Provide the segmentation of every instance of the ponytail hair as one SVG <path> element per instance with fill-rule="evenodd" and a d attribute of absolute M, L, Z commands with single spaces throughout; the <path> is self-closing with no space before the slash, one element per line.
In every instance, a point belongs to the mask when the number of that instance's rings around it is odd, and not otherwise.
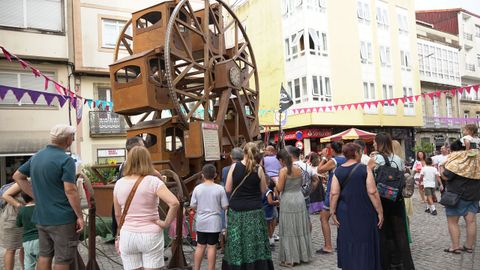
<path fill-rule="evenodd" d="M 255 168 L 257 164 L 256 159 L 257 154 L 258 156 L 258 149 L 255 143 L 251 142 L 248 142 L 244 147 L 244 156 L 247 173 L 251 173 Z"/>
<path fill-rule="evenodd" d="M 291 156 L 288 152 L 287 150 L 283 149 L 277 153 L 277 159 L 278 159 L 284 162 L 287 168 L 287 175 L 291 175 L 292 173 L 292 164 L 293 164 Z"/>

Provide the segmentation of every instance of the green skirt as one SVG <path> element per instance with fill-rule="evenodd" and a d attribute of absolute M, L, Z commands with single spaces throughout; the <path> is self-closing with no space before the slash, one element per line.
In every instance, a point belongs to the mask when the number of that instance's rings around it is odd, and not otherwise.
<path fill-rule="evenodd" d="M 222 270 L 238 270 L 242 269 L 257 270 L 267 270 L 274 269 L 272 260 L 267 231 L 267 225 L 264 217 L 264 213 L 263 209 L 247 211 L 236 211 L 229 209 L 227 216 L 227 235 L 225 252 L 222 264 Z"/>

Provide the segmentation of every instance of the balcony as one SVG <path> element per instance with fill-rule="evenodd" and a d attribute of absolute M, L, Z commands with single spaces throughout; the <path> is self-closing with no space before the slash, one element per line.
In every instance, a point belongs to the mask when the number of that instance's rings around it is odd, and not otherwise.
<path fill-rule="evenodd" d="M 109 111 L 89 111 L 90 137 L 126 136 L 127 126 L 123 116 Z"/>
<path fill-rule="evenodd" d="M 460 123 L 453 118 L 443 117 L 432 117 L 424 116 L 424 128 L 445 129 L 460 129 Z"/>
<path fill-rule="evenodd" d="M 469 33 L 464 33 L 464 37 L 466 40 L 473 41 L 473 34 Z"/>
<path fill-rule="evenodd" d="M 475 65 L 473 64 L 466 63 L 465 65 L 465 69 L 468 71 L 475 72 Z"/>

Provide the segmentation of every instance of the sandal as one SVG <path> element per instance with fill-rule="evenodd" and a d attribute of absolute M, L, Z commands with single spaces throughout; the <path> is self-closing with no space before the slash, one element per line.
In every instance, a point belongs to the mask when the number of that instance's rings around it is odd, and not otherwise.
<path fill-rule="evenodd" d="M 316 251 L 317 254 L 331 254 L 334 252 L 332 251 L 326 251 L 322 248 Z"/>
<path fill-rule="evenodd" d="M 462 251 L 469 253 L 473 253 L 473 248 L 468 248 L 464 246 L 463 247 Z"/>
<path fill-rule="evenodd" d="M 443 250 L 445 251 L 444 252 L 456 254 L 460 254 L 462 253 L 460 252 L 465 250 L 461 248 L 456 249 L 452 249 L 448 248 Z"/>
<path fill-rule="evenodd" d="M 279 265 L 283 267 L 291 268 L 295 267 L 294 266 L 293 262 L 292 264 L 284 262 L 280 262 Z"/>

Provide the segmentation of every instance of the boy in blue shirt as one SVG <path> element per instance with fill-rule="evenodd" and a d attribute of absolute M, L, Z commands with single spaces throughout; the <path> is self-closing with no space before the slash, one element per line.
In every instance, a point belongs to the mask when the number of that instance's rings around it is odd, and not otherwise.
<path fill-rule="evenodd" d="M 30 196 L 23 192 L 21 192 L 21 195 L 26 204 L 25 206 L 20 209 L 17 218 L 16 223 L 17 227 L 23 227 L 23 234 L 24 260 L 24 264 L 25 270 L 35 270 L 37 262 L 39 251 L 39 241 L 38 232 L 36 226 L 32 221 L 32 216 L 35 208 L 35 204 L 33 200 Z"/>

